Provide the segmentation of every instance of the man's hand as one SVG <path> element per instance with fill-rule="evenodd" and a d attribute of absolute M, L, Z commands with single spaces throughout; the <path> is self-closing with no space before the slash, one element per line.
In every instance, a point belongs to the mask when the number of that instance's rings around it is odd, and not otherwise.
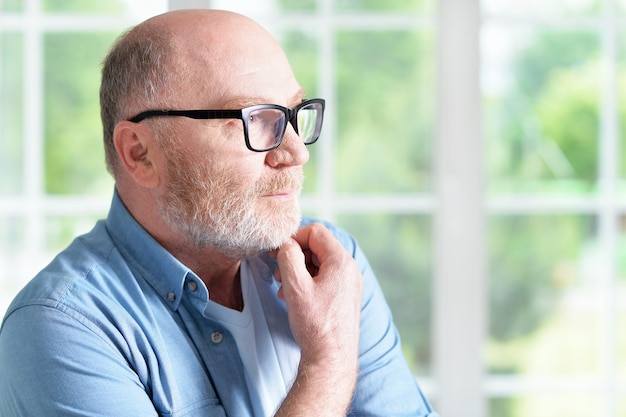
<path fill-rule="evenodd" d="M 285 243 L 274 254 L 279 262 L 275 277 L 283 284 L 278 294 L 286 303 L 289 321 L 292 332 L 301 349 L 301 359 L 297 379 L 276 416 L 296 415 L 300 416 L 317 415 L 331 416 L 345 414 L 350 403 L 358 372 L 358 350 L 361 301 L 362 277 L 355 262 L 330 231 L 320 224 L 314 223 L 299 230 L 292 239 Z"/>

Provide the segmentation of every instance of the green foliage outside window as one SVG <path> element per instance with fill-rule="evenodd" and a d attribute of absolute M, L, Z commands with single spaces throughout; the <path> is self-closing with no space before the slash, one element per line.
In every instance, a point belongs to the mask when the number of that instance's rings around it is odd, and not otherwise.
<path fill-rule="evenodd" d="M 121 0 L 91 0 L 87 1 L 81 0 L 42 0 L 42 6 L 44 11 L 48 13 L 69 13 L 92 14 L 120 14 L 126 9 L 126 2 Z"/>
<path fill-rule="evenodd" d="M 424 192 L 431 190 L 431 170 L 434 117 L 434 43 L 431 33 L 402 31 L 346 32 L 338 33 L 337 40 L 338 59 L 337 63 L 338 133 L 337 154 L 335 169 L 337 173 L 337 190 L 347 193 L 362 193 Z"/>
<path fill-rule="evenodd" d="M 3 0 L 0 4 L 0 12 L 7 12 L 11 13 L 20 12 L 24 9 L 24 4 L 25 0 Z"/>
<path fill-rule="evenodd" d="M 117 34 L 67 33 L 50 33 L 45 38 L 45 146 L 45 187 L 48 194 L 103 194 L 112 192 L 112 183 L 104 167 L 104 152 L 98 99 L 99 95 L 100 64 Z"/>
<path fill-rule="evenodd" d="M 10 179 L 9 181 L 0 181 L 0 193 L 10 195 L 18 194 L 23 191 L 23 180 L 20 174 L 23 167 L 22 163 L 23 157 L 22 140 L 24 136 L 23 125 L 23 114 L 24 98 L 22 94 L 24 86 L 23 53 L 23 35 L 15 33 L 0 33 L 0 110 L 0 164 L 0 177 Z"/>
<path fill-rule="evenodd" d="M 555 304 L 562 292 L 575 284 L 578 278 L 576 271 L 579 258 L 584 249 L 583 244 L 593 233 L 593 223 L 585 217 L 559 215 L 525 216 L 491 216 L 489 230 L 491 260 L 489 273 L 490 279 L 490 306 L 491 310 L 490 333 L 492 338 L 502 341 L 525 337 L 539 327 L 549 314 L 553 311 Z M 517 372 L 505 367 L 501 372 Z"/>
<path fill-rule="evenodd" d="M 336 0 L 333 5 L 335 10 L 345 12 L 363 11 L 376 12 L 408 12 L 431 11 L 434 7 L 435 0 L 388 0 L 384 1 L 378 0 Z M 280 0 L 281 9 L 285 11 L 315 11 L 318 6 L 318 0 Z"/>
<path fill-rule="evenodd" d="M 432 280 L 432 260 L 433 256 L 431 222 L 430 216 L 401 215 L 393 215 L 381 213 L 362 215 L 343 215 L 338 218 L 338 222 L 355 236 L 368 257 L 377 276 L 391 310 L 400 333 L 405 356 L 413 372 L 418 375 L 427 375 L 431 374 L 433 332 L 431 328 L 433 307 L 431 302 Z"/>
<path fill-rule="evenodd" d="M 527 46 L 517 54 L 512 70 L 510 90 L 497 100 L 490 99 L 486 104 L 486 123 L 488 146 L 489 186 L 492 193 L 516 193 L 553 192 L 557 193 L 590 192 L 595 190 L 598 172 L 597 164 L 599 128 L 600 75 L 597 64 L 599 49 L 597 34 L 584 32 L 569 33 L 551 32 L 539 32 Z"/>
<path fill-rule="evenodd" d="M 394 12 L 415 12 L 430 8 L 434 2 L 431 0 L 388 0 L 384 1 L 378 0 L 335 0 L 334 5 L 335 9 L 339 11 L 371 11 Z"/>

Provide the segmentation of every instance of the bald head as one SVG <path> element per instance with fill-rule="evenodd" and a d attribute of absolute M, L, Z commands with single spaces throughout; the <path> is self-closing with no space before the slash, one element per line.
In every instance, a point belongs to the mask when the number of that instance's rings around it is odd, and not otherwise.
<path fill-rule="evenodd" d="M 260 37 L 267 41 L 272 39 L 271 35 L 257 23 L 245 16 L 229 11 L 205 9 L 184 9 L 169 12 L 153 17 L 138 25 L 134 29 L 153 31 L 169 31 L 171 36 L 183 41 L 191 46 L 197 44 L 216 41 L 221 41 L 213 46 L 217 49 L 223 46 L 230 48 L 238 46 L 229 43 L 236 35 L 241 35 L 240 39 L 250 41 L 256 37 Z"/>
<path fill-rule="evenodd" d="M 297 84 L 283 51 L 274 38 L 257 23 L 242 15 L 226 11 L 202 9 L 198 10 L 178 10 L 156 16 L 138 25 L 120 37 L 104 61 L 100 97 L 107 167 L 115 176 L 117 161 L 116 151 L 113 142 L 113 133 L 117 123 L 147 109 L 227 108 L 243 97 L 264 97 L 275 96 L 274 100 L 286 100 L 290 92 L 281 89 L 294 89 Z"/>

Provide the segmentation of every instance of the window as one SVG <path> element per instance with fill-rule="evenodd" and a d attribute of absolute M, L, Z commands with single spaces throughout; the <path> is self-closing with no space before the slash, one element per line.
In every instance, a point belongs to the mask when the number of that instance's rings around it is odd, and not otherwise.
<path fill-rule="evenodd" d="M 606 416 L 626 416 L 626 346 L 623 335 L 625 291 L 623 238 L 624 146 L 622 126 L 624 97 L 623 35 L 618 24 L 623 15 L 623 5 L 616 1 L 562 1 L 552 2 L 511 2 L 483 1 L 482 52 L 483 65 L 482 80 L 489 219 L 487 232 L 489 307 L 488 337 L 486 344 L 487 391 L 491 416 L 601 415 Z"/>

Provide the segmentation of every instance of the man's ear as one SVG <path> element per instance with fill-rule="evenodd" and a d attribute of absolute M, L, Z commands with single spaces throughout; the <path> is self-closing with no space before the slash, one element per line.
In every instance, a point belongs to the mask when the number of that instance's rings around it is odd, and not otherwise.
<path fill-rule="evenodd" d="M 159 184 L 159 175 L 156 159 L 158 149 L 154 141 L 154 135 L 151 129 L 144 124 L 135 123 L 128 121 L 122 121 L 115 126 L 114 135 L 114 144 L 121 162 L 121 166 L 137 184 L 143 187 L 150 188 Z"/>

